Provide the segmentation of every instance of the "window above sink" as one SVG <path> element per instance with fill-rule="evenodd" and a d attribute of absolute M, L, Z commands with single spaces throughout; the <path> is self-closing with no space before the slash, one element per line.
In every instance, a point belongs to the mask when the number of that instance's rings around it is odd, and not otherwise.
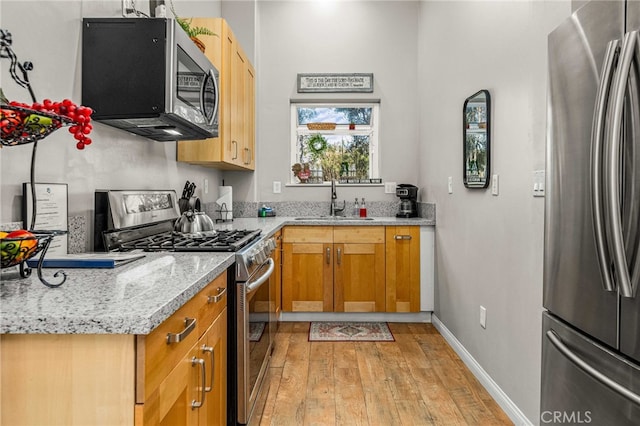
<path fill-rule="evenodd" d="M 290 184 L 321 184 L 334 179 L 341 183 L 368 184 L 382 184 L 379 174 L 378 137 L 379 115 L 379 103 L 374 101 L 343 102 L 339 101 L 328 101 L 324 102 L 291 102 L 291 157 L 292 171 Z"/>

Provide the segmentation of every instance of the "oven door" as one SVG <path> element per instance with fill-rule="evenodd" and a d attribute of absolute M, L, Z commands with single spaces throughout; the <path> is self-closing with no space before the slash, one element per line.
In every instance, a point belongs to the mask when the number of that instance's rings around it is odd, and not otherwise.
<path fill-rule="evenodd" d="M 270 299 L 269 278 L 276 267 L 272 258 L 267 260 L 247 282 L 238 282 L 237 287 L 237 325 L 238 329 L 237 342 L 238 423 L 247 424 L 251 416 L 264 377 L 267 371 L 272 349 L 270 334 L 272 330 L 269 324 L 270 312 L 275 306 L 275 301 Z"/>

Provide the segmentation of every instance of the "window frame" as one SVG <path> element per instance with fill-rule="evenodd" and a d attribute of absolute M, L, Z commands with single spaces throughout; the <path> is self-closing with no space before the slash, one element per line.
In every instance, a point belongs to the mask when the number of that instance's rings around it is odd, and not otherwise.
<path fill-rule="evenodd" d="M 312 100 L 296 101 L 292 100 L 290 103 L 290 142 L 289 147 L 290 151 L 289 180 L 288 186 L 292 186 L 329 185 L 329 181 L 312 184 L 296 182 L 294 177 L 290 170 L 291 166 L 298 162 L 297 153 L 298 135 L 310 135 L 318 133 L 336 135 L 370 135 L 369 152 L 369 178 L 380 178 L 380 156 L 378 155 L 379 143 L 380 102 L 376 100 L 337 100 L 328 100 L 316 101 Z M 306 124 L 298 125 L 298 113 L 297 109 L 301 107 L 306 108 L 320 107 L 329 108 L 359 108 L 364 107 L 372 109 L 371 114 L 371 125 L 356 125 L 356 129 L 349 131 L 349 124 L 337 124 L 335 130 L 311 130 L 307 128 Z M 354 183 L 344 184 L 341 185 L 355 185 L 372 186 L 381 184 L 361 183 Z"/>

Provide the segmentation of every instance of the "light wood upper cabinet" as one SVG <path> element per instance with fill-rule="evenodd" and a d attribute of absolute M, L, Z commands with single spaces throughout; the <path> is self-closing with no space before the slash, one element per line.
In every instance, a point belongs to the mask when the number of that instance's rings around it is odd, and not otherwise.
<path fill-rule="evenodd" d="M 386 312 L 420 312 L 420 226 L 386 226 Z"/>
<path fill-rule="evenodd" d="M 220 92 L 219 123 L 219 136 L 201 141 L 180 141 L 177 145 L 177 161 L 230 170 L 253 170 L 255 166 L 255 71 L 253 67 L 226 21 L 221 18 L 193 18 L 192 25 L 210 28 L 218 36 L 203 36 L 199 37 L 206 47 L 205 54 L 220 71 L 219 88 Z"/>

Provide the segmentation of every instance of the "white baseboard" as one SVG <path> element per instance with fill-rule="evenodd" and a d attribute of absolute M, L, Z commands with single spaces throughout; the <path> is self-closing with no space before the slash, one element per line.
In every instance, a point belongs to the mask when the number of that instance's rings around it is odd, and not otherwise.
<path fill-rule="evenodd" d="M 431 315 L 431 321 L 434 326 L 441 334 L 458 355 L 464 363 L 514 423 L 516 425 L 534 425 L 517 406 L 482 367 L 457 339 L 435 315 Z"/>
<path fill-rule="evenodd" d="M 279 320 L 284 322 L 315 321 L 359 321 L 382 322 L 419 322 L 426 323 L 431 322 L 431 312 L 403 313 L 372 313 L 338 312 L 282 312 Z"/>

